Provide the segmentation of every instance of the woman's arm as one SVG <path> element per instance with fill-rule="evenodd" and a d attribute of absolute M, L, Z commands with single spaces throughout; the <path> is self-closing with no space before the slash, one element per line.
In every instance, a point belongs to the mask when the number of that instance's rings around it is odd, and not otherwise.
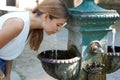
<path fill-rule="evenodd" d="M 4 74 L 0 68 L 0 78 L 3 78 L 4 76 Z"/>
<path fill-rule="evenodd" d="M 6 71 L 5 78 L 2 80 L 10 80 L 11 71 L 12 67 L 12 60 L 7 60 L 6 65 Z"/>
<path fill-rule="evenodd" d="M 7 20 L 6 20 L 2 26 L 3 26 L 1 30 L 0 31 L 0 48 L 1 48 L 5 45 L 11 40 L 14 38 L 22 31 L 24 24 L 23 20 L 19 18 L 11 18 Z"/>

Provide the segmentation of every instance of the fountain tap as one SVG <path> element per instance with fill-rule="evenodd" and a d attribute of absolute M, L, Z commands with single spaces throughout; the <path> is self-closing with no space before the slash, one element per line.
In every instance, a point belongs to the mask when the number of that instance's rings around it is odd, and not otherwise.
<path fill-rule="evenodd" d="M 91 42 L 89 48 L 89 53 L 94 54 L 100 53 L 104 53 L 104 50 L 103 50 L 101 45 L 100 42 L 101 41 L 95 40 Z"/>

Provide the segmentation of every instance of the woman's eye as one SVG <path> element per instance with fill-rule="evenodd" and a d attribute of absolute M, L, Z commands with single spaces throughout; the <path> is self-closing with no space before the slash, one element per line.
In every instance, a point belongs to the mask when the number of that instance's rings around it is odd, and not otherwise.
<path fill-rule="evenodd" d="M 61 27 L 61 25 L 57 24 L 58 27 Z"/>

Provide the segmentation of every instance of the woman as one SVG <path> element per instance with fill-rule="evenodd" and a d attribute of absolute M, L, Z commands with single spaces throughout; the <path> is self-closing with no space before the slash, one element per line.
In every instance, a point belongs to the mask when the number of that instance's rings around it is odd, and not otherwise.
<path fill-rule="evenodd" d="M 49 35 L 54 34 L 57 32 L 59 32 L 62 27 L 66 22 L 69 14 L 67 8 L 67 7 L 63 1 L 61 0 L 45 0 L 36 6 L 32 12 L 25 12 L 27 11 L 19 12 L 12 12 L 4 15 L 0 17 L 0 61 L 2 61 L 2 64 L 0 64 L 3 65 L 1 70 L 3 71 L 5 75 L 4 80 L 10 80 L 10 75 L 12 63 L 12 60 L 19 56 L 21 52 L 22 52 L 24 48 L 26 43 L 28 42 L 29 44 L 31 49 L 35 51 L 38 51 L 40 44 L 43 38 L 43 30 Z M 2 68 L 6 68 L 4 69 L 2 69 Z M 3 64 L 5 63 L 5 65 L 4 65 Z"/>

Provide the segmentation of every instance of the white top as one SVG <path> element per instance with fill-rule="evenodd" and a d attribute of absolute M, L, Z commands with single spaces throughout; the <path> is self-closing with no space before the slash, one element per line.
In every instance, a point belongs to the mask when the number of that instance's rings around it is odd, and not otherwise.
<path fill-rule="evenodd" d="M 21 18 L 24 22 L 24 27 L 22 31 L 20 32 L 18 36 L 13 39 L 3 47 L 0 49 L 0 58 L 6 60 L 10 60 L 14 59 L 20 55 L 24 49 L 25 45 L 27 41 L 27 36 L 28 38 L 30 24 L 29 17 L 29 12 L 23 11 L 24 12 L 20 11 L 22 12 L 11 12 L 0 17 L 0 29 L 2 29 L 2 26 L 5 21 L 9 18 L 16 17 Z"/>

